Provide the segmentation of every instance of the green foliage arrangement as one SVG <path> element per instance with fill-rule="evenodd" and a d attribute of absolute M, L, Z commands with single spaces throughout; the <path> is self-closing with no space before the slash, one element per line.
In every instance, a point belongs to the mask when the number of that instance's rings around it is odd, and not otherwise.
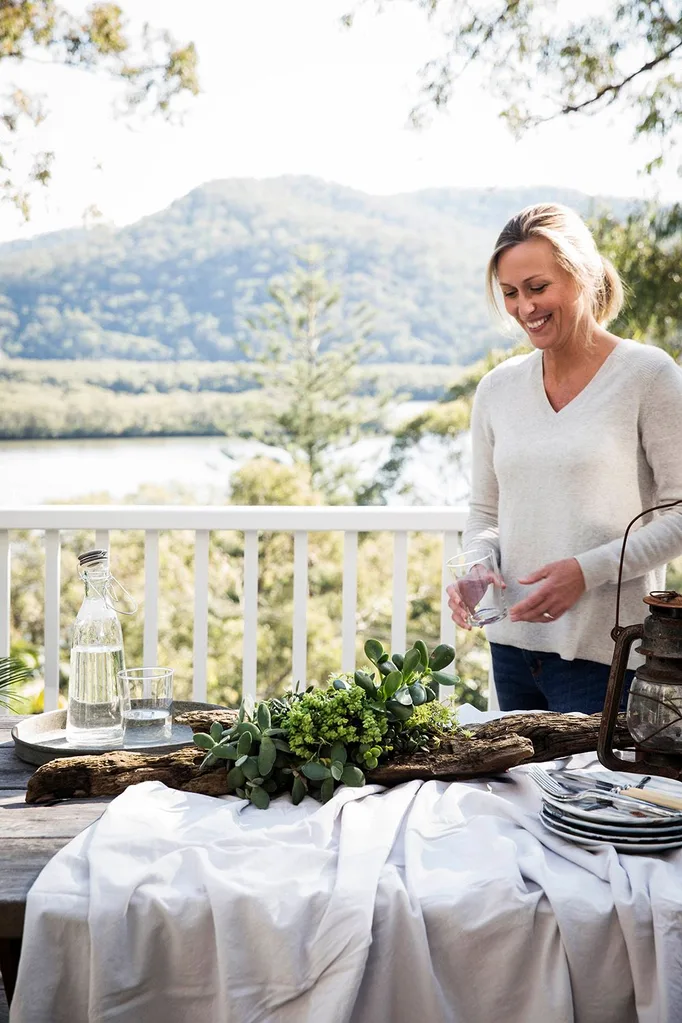
<path fill-rule="evenodd" d="M 311 687 L 255 704 L 247 698 L 242 702 L 236 724 L 226 730 L 216 721 L 207 733 L 196 733 L 193 742 L 206 753 L 202 766 L 209 767 L 226 760 L 229 791 L 265 810 L 271 797 L 288 791 L 296 805 L 308 794 L 324 803 L 332 797 L 336 785 L 363 786 L 368 772 L 392 756 L 436 749 L 444 737 L 458 730 L 456 714 L 437 701 L 439 685 L 453 686 L 458 678 L 442 670 L 454 660 L 455 650 L 446 644 L 438 645 L 429 656 L 427 647 L 420 639 L 404 654 L 389 654 L 375 638 L 365 642 L 365 654 L 376 670 L 336 675 L 326 688 Z"/>

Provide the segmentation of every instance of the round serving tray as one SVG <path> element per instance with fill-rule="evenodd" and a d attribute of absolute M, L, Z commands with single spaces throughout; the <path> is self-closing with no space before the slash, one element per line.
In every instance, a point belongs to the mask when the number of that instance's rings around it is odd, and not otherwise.
<path fill-rule="evenodd" d="M 150 754 L 164 754 L 184 748 L 192 743 L 192 729 L 187 725 L 173 721 L 171 738 L 167 742 L 148 745 L 122 745 L 105 749 L 68 745 L 66 741 L 66 709 L 60 709 L 28 717 L 15 725 L 11 732 L 15 747 L 15 753 L 22 760 L 33 765 L 41 765 L 57 758 L 109 753 L 118 750 Z M 198 702 L 174 701 L 174 715 L 178 716 L 189 711 L 200 711 L 220 709 L 219 705 Z"/>

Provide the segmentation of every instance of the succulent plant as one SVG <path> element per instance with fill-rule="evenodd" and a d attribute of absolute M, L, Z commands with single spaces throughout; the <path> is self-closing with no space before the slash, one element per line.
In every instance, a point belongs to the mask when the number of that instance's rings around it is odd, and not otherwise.
<path fill-rule="evenodd" d="M 385 710 L 390 720 L 407 721 L 411 716 L 414 708 L 438 698 L 440 685 L 452 686 L 459 680 L 457 676 L 447 674 L 442 670 L 454 660 L 455 654 L 454 648 L 446 644 L 438 645 L 429 657 L 425 643 L 419 639 L 404 655 L 396 654 L 389 655 L 378 640 L 370 639 L 365 643 L 364 651 L 369 660 L 376 666 L 378 676 L 364 671 L 355 671 L 354 681 L 364 689 L 370 700 L 370 706 L 376 705 Z"/>

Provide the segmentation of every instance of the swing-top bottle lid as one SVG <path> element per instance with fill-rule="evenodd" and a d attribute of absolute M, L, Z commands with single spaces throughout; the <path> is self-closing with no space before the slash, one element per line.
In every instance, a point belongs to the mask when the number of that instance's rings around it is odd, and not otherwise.
<path fill-rule="evenodd" d="M 83 567 L 95 564 L 107 559 L 108 559 L 108 550 L 104 549 L 96 549 L 84 552 L 78 556 L 79 565 Z"/>

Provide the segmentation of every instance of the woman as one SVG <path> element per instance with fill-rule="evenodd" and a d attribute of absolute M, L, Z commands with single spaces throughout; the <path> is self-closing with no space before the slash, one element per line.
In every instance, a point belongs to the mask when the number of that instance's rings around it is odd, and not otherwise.
<path fill-rule="evenodd" d="M 605 328 L 620 310 L 624 294 L 616 271 L 598 252 L 592 236 L 578 215 L 561 205 L 543 204 L 526 208 L 511 219 L 500 234 L 488 267 L 488 292 L 495 305 L 495 288 L 501 290 L 506 311 L 522 328 L 536 351 L 508 359 L 485 376 L 477 389 L 472 414 L 473 473 L 470 512 L 464 536 L 464 548 L 495 548 L 506 585 L 508 617 L 487 629 L 500 708 L 595 712 L 602 709 L 614 644 L 610 632 L 615 620 L 615 598 L 622 539 L 628 521 L 647 507 L 682 497 L 682 370 L 663 350 L 617 337 Z M 623 573 L 620 620 L 623 624 L 641 622 L 647 610 L 641 599 L 652 590 L 665 589 L 665 564 L 682 553 L 682 511 L 674 509 L 648 517 L 628 538 Z M 459 626 L 469 628 L 457 584 L 447 587 L 452 617 Z"/>

